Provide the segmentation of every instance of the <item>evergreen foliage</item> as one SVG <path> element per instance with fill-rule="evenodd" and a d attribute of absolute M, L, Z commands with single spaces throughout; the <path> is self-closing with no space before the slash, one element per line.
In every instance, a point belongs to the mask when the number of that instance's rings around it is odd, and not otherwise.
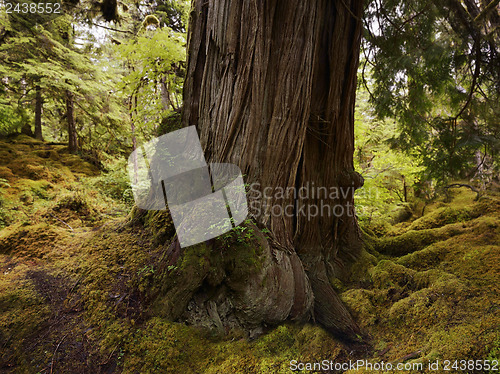
<path fill-rule="evenodd" d="M 419 157 L 416 153 L 404 154 L 397 150 L 393 149 L 389 146 L 392 137 L 398 133 L 397 125 L 394 120 L 388 119 L 384 120 L 378 119 L 369 103 L 369 95 L 365 88 L 360 85 L 357 94 L 355 121 L 355 140 L 356 148 L 354 157 L 356 169 L 364 176 L 364 185 L 356 194 L 356 203 L 358 218 L 370 221 L 375 218 L 388 217 L 398 220 L 407 209 L 414 196 L 412 187 L 417 183 L 419 176 L 423 169 L 419 164 Z"/>
<path fill-rule="evenodd" d="M 488 179 L 498 170 L 495 164 L 499 157 L 500 145 L 500 53 L 498 43 L 500 39 L 500 14 L 497 6 L 488 7 L 486 2 L 450 0 L 439 2 L 420 0 L 408 2 L 397 0 L 375 0 L 367 7 L 366 18 L 367 30 L 364 48 L 365 60 L 363 64 L 364 83 L 371 89 L 371 102 L 380 118 L 396 118 L 400 131 L 393 138 L 392 145 L 409 153 L 418 153 L 425 168 L 424 177 L 443 183 L 453 178 L 471 178 L 476 177 Z"/>

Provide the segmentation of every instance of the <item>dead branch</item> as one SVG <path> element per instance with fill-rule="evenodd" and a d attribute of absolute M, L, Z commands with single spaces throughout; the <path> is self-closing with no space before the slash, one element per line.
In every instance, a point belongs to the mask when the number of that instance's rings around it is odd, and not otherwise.
<path fill-rule="evenodd" d="M 54 373 L 53 372 L 54 362 L 54 358 L 57 352 L 57 351 L 61 344 L 63 342 L 67 335 L 64 335 L 63 337 L 58 344 L 55 349 L 51 360 L 51 367 L 50 374 Z"/>
<path fill-rule="evenodd" d="M 74 229 L 68 224 L 62 220 L 55 216 L 49 212 L 47 213 L 52 217 L 65 225 L 73 232 L 74 232 Z"/>

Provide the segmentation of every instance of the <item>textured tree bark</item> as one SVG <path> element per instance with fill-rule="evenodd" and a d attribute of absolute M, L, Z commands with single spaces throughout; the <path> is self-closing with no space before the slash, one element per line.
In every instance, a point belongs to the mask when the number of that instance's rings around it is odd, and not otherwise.
<path fill-rule="evenodd" d="M 74 115 L 74 101 L 73 93 L 67 89 L 66 94 L 66 113 L 68 128 L 68 149 L 70 153 L 76 153 L 78 149 L 77 138 Z"/>
<path fill-rule="evenodd" d="M 35 109 L 35 138 L 43 141 L 42 126 L 42 122 L 41 118 L 42 114 L 42 103 L 43 105 L 41 90 L 40 86 L 36 86 Z"/>
<path fill-rule="evenodd" d="M 278 268 L 294 275 L 286 287 L 292 287 L 290 309 L 278 318 L 302 318 L 312 312 L 315 320 L 336 335 L 355 341 L 360 331 L 330 284 L 330 277 L 339 275 L 345 265 L 353 262 L 362 244 L 353 208 L 353 193 L 364 181 L 353 169 L 354 135 L 354 108 L 363 0 L 194 0 L 190 23 L 187 74 L 184 90 L 183 124 L 196 125 L 209 162 L 228 162 L 236 164 L 242 169 L 246 183 L 254 184 L 249 198 L 250 209 L 259 226 L 268 228 L 272 233 L 271 251 L 285 257 L 286 261 L 278 261 Z M 337 206 L 336 214 L 311 217 L 304 214 L 309 206 L 321 206 L 321 199 L 310 194 L 317 187 L 338 188 L 341 193 L 332 206 Z M 275 192 L 279 188 L 309 189 L 308 199 L 297 199 L 291 194 L 283 197 L 272 193 L 270 199 L 261 196 L 267 186 Z M 267 288 L 280 288 L 281 276 L 276 276 L 273 283 L 267 283 Z M 274 214 L 276 207 L 291 207 L 287 214 Z M 314 305 L 308 301 L 312 290 Z"/>

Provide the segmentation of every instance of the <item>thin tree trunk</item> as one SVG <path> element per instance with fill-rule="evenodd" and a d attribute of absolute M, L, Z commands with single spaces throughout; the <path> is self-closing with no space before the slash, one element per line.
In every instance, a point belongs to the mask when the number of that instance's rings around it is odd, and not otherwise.
<path fill-rule="evenodd" d="M 403 180 L 403 190 L 404 202 L 407 203 L 408 201 L 408 187 L 407 185 L 405 176 L 403 174 L 402 178 Z"/>
<path fill-rule="evenodd" d="M 67 109 L 66 113 L 68 128 L 68 149 L 70 153 L 76 153 L 78 149 L 76 129 L 75 125 L 74 112 L 74 97 L 72 92 L 66 89 L 66 109 Z"/>
<path fill-rule="evenodd" d="M 20 115 L 23 122 L 22 128 L 21 129 L 21 133 L 27 135 L 33 138 L 33 134 L 30 123 L 27 121 L 27 117 L 24 112 L 24 111 L 21 106 L 21 102 L 19 100 L 18 106 L 18 110 Z M 26 81 L 24 78 L 20 81 L 20 85 L 23 93 L 23 97 L 25 97 L 27 93 L 27 86 Z"/>
<path fill-rule="evenodd" d="M 35 113 L 35 138 L 43 141 L 42 128 L 42 108 L 43 102 L 41 90 L 40 86 L 36 86 L 36 92 Z"/>
<path fill-rule="evenodd" d="M 171 99 L 168 85 L 164 76 L 160 81 L 161 96 L 163 109 L 166 111 L 170 110 L 170 109 L 174 110 L 178 110 L 178 108 L 176 107 Z"/>
<path fill-rule="evenodd" d="M 273 233 L 272 252 L 276 259 L 276 266 L 283 271 L 265 286 L 271 298 L 287 294 L 291 300 L 281 318 L 302 318 L 312 312 L 315 320 L 334 333 L 348 339 L 356 340 L 360 331 L 333 288 L 329 279 L 340 276 L 354 260 L 362 245 L 353 207 L 353 192 L 364 183 L 353 167 L 354 138 L 354 108 L 363 0 L 244 0 L 194 0 L 190 23 L 187 76 L 184 88 L 183 124 L 197 125 L 208 162 L 231 162 L 240 167 L 253 192 L 249 197 L 251 213 L 260 226 L 265 226 Z M 327 201 L 315 193 L 320 186 L 336 192 L 338 196 Z M 292 194 L 280 197 L 278 191 L 301 190 L 309 192 L 308 198 L 295 198 Z M 293 274 L 293 282 L 284 281 L 286 272 Z M 270 197 L 262 197 L 265 190 Z M 280 318 L 267 318 L 276 321 Z"/>
<path fill-rule="evenodd" d="M 27 135 L 31 137 L 33 136 L 33 133 L 30 124 L 27 122 L 25 122 L 21 129 L 21 133 L 25 135 Z"/>
<path fill-rule="evenodd" d="M 135 134 L 136 132 L 135 123 L 135 119 L 137 116 L 136 110 L 137 106 L 137 95 L 133 95 L 129 99 L 129 114 L 131 123 L 131 127 L 132 139 L 133 150 L 136 150 L 137 146 L 137 139 Z M 134 179 L 133 183 L 136 184 L 138 183 L 138 163 L 137 156 L 134 152 Z"/>

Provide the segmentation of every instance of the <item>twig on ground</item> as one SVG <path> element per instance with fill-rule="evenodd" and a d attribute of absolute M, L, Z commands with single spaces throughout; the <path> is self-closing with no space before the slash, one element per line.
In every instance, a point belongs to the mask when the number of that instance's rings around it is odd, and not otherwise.
<path fill-rule="evenodd" d="M 60 346 L 62 342 L 63 342 L 67 335 L 64 335 L 63 337 L 58 344 L 55 349 L 51 360 L 51 367 L 50 374 L 54 373 L 53 372 L 54 363 L 54 359 L 58 349 Z"/>
<path fill-rule="evenodd" d="M 414 352 L 408 354 L 403 357 L 399 359 L 395 360 L 395 362 L 403 362 L 407 361 L 411 359 L 419 358 L 421 355 L 421 350 Z"/>
<path fill-rule="evenodd" d="M 68 292 L 68 296 L 72 293 L 75 288 L 80 282 L 82 280 L 83 276 L 81 276 L 71 288 Z"/>
<path fill-rule="evenodd" d="M 65 225 L 73 232 L 74 232 L 74 229 L 68 224 L 62 220 L 55 216 L 49 212 L 48 213 L 49 215 Z"/>

